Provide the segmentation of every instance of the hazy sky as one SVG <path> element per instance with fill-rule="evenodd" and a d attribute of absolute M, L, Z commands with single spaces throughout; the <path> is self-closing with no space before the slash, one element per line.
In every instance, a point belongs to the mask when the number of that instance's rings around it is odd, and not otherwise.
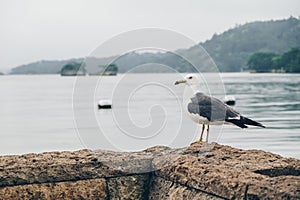
<path fill-rule="evenodd" d="M 280 19 L 292 16 L 298 17 L 300 14 L 300 0 L 294 0 L 190 0 L 186 1 L 180 0 L 79 0 L 0 0 L 0 71 L 6 71 L 10 68 L 23 64 L 44 59 L 63 59 L 77 57 L 84 57 L 88 55 L 99 45 L 113 36 L 129 30 L 147 27 L 154 27 L 173 30 L 185 35 L 198 42 L 204 41 L 210 38 L 215 33 L 220 33 L 239 24 L 260 20 Z"/>

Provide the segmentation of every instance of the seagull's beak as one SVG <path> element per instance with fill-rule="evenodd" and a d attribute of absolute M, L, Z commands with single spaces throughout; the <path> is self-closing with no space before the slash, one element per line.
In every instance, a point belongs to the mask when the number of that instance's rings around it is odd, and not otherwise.
<path fill-rule="evenodd" d="M 175 86 L 176 85 L 183 83 L 186 83 L 186 80 L 179 80 L 175 82 Z"/>

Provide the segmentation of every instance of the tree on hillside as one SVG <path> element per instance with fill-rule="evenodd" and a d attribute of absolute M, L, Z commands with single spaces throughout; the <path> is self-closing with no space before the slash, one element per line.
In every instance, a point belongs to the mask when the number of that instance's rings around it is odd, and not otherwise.
<path fill-rule="evenodd" d="M 106 67 L 105 71 L 112 71 L 117 72 L 118 70 L 118 68 L 116 64 L 110 64 Z"/>
<path fill-rule="evenodd" d="M 79 75 L 85 74 L 85 68 L 80 66 L 83 64 L 75 62 L 70 62 L 72 63 L 69 63 L 63 66 L 60 73 L 62 74 L 60 75 L 76 75 L 81 74 Z"/>
<path fill-rule="evenodd" d="M 288 72 L 296 73 L 300 73 L 300 52 L 299 48 L 292 48 L 291 50 L 285 53 L 281 56 L 280 62 L 285 70 Z"/>
<path fill-rule="evenodd" d="M 258 52 L 273 52 L 277 54 L 281 54 L 298 44 L 300 44 L 300 39 L 299 35 L 300 29 L 300 19 L 298 18 L 290 17 L 289 19 L 263 22 L 253 22 L 238 26 L 221 34 L 216 34 L 209 40 L 201 44 L 215 61 L 221 71 L 240 71 L 240 69 L 246 66 L 248 60 L 253 53 Z"/>
<path fill-rule="evenodd" d="M 275 68 L 274 67 L 273 58 L 277 55 L 273 53 L 257 52 L 258 53 L 254 53 L 250 58 L 247 63 L 248 69 L 253 70 L 254 70 L 257 72 L 268 72 Z"/>
<path fill-rule="evenodd" d="M 277 55 L 273 53 L 266 53 L 258 52 L 253 54 L 250 58 L 247 63 L 248 69 L 253 70 L 257 72 L 269 72 L 273 70 L 283 69 L 284 71 L 292 73 L 300 73 L 300 49 L 298 48 L 292 48 L 292 49 L 282 54 L 278 55 Z"/>

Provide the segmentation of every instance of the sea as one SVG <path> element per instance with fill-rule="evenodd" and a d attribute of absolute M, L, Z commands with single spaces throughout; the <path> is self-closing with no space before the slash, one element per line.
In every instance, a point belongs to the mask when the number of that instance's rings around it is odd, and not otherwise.
<path fill-rule="evenodd" d="M 158 74 L 119 74 L 115 76 L 101 76 L 63 77 L 59 75 L 12 75 L 0 76 L 0 123 L 0 155 L 8 155 L 54 151 L 70 151 L 82 149 L 102 149 L 118 151 L 137 151 L 158 145 L 168 146 L 174 148 L 186 147 L 198 139 L 201 131 L 201 126 L 194 123 L 186 113 L 186 103 L 191 97 L 193 91 L 184 85 L 174 85 L 175 80 L 182 79 L 185 74 L 166 73 Z M 237 103 L 232 107 L 245 116 L 263 124 L 267 128 L 251 127 L 244 129 L 230 125 L 214 126 L 210 127 L 209 141 L 244 149 L 257 149 L 275 153 L 287 157 L 292 157 L 300 159 L 300 74 L 210 73 L 199 74 L 199 91 L 203 92 L 221 99 L 227 96 L 232 96 Z M 98 109 L 99 102 L 104 100 L 108 103 L 112 102 L 112 109 Z"/>

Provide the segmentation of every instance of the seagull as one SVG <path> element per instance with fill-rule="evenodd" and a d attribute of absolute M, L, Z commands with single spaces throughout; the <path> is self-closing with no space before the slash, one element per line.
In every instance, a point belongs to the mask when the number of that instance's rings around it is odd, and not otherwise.
<path fill-rule="evenodd" d="M 250 119 L 243 116 L 232 108 L 220 100 L 211 96 L 209 96 L 197 90 L 199 83 L 198 77 L 194 74 L 187 74 L 183 80 L 179 80 L 175 82 L 175 86 L 179 84 L 184 83 L 192 88 L 195 93 L 190 99 L 186 108 L 188 114 L 193 121 L 197 123 L 202 124 L 202 130 L 198 141 L 202 142 L 203 138 L 203 134 L 206 126 L 207 126 L 207 133 L 205 142 L 208 142 L 209 130 L 209 125 L 218 125 L 229 124 L 237 126 L 241 128 L 248 128 L 247 124 L 248 125 L 257 126 L 264 128 L 266 127 L 260 123 Z"/>

